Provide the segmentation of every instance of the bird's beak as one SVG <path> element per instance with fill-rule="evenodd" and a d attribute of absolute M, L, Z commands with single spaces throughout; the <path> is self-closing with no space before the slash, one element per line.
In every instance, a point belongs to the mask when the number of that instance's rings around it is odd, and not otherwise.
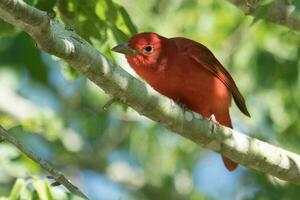
<path fill-rule="evenodd" d="M 135 55 L 139 52 L 138 51 L 128 46 L 130 45 L 127 44 L 120 44 L 112 48 L 112 52 L 113 51 L 127 55 Z"/>

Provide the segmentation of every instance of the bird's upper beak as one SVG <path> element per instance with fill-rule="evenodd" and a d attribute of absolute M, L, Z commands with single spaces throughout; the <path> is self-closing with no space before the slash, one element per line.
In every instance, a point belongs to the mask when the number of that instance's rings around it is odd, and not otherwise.
<path fill-rule="evenodd" d="M 132 48 L 127 44 L 120 44 L 112 48 L 112 52 L 113 51 L 127 55 L 135 55 L 139 52 L 138 51 Z"/>

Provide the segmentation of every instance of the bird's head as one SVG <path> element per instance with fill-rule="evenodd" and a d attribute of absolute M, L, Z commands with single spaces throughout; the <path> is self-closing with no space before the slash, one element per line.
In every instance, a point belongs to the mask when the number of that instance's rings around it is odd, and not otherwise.
<path fill-rule="evenodd" d="M 163 54 L 164 50 L 164 43 L 166 43 L 167 39 L 167 38 L 161 36 L 155 33 L 149 32 L 143 32 L 145 33 L 140 33 L 133 36 L 129 39 L 128 43 L 115 46 L 112 50 L 119 53 L 125 54 L 127 60 L 131 66 L 135 69 L 143 67 L 152 67 L 157 66 L 157 62 L 159 62 L 160 58 Z"/>

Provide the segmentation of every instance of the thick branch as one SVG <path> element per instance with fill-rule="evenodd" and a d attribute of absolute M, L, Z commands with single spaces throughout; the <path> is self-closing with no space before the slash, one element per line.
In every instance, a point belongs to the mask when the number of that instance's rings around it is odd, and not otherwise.
<path fill-rule="evenodd" d="M 212 126 L 212 124 L 198 114 L 182 110 L 180 107 L 171 100 L 159 94 L 142 82 L 136 79 L 118 66 L 112 63 L 102 55 L 95 49 L 75 33 L 64 28 L 62 24 L 52 20 L 43 12 L 32 7 L 27 6 L 20 0 L 0 0 L 0 17 L 6 21 L 25 30 L 40 46 L 44 50 L 63 59 L 109 94 L 115 99 L 117 99 L 129 105 L 139 113 L 161 123 L 166 127 L 175 132 L 205 147 L 221 153 L 233 160 L 243 165 L 294 183 L 300 185 L 300 156 L 296 154 L 256 139 L 247 136 L 234 130 L 218 125 Z"/>
<path fill-rule="evenodd" d="M 0 125 L 0 141 L 6 141 L 10 143 L 16 147 L 28 157 L 38 164 L 44 169 L 50 173 L 52 178 L 56 181 L 57 184 L 61 184 L 65 186 L 69 191 L 85 199 L 87 199 L 87 197 L 75 186 L 60 172 L 58 171 L 52 166 L 47 162 L 38 156 L 34 154 L 31 150 L 28 149 L 13 137 L 9 135 L 5 129 Z"/>
<path fill-rule="evenodd" d="M 288 0 L 274 0 L 270 6 L 265 16 L 264 16 L 266 20 L 285 26 L 295 31 L 300 32 L 300 19 L 296 17 L 295 13 L 294 12 L 295 6 Z M 226 0 L 241 9 L 246 15 L 251 15 L 255 16 L 256 12 L 262 1 L 263 0 Z"/>

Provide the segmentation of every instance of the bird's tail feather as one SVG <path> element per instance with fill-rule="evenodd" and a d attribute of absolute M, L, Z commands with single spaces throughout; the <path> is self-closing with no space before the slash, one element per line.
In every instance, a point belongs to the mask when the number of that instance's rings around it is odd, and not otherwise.
<path fill-rule="evenodd" d="M 231 171 L 235 170 L 238 166 L 238 164 L 226 157 L 222 155 L 222 159 L 225 166 L 229 171 Z"/>
<path fill-rule="evenodd" d="M 229 110 L 226 110 L 228 111 L 223 113 L 223 115 L 218 115 L 216 116 L 217 120 L 221 124 L 230 128 L 232 128 L 232 125 L 229 113 Z M 235 170 L 238 166 L 238 164 L 226 157 L 222 155 L 222 159 L 225 166 L 229 171 L 231 171 Z M 227 114 L 224 115 L 224 113 L 225 113 Z"/>

